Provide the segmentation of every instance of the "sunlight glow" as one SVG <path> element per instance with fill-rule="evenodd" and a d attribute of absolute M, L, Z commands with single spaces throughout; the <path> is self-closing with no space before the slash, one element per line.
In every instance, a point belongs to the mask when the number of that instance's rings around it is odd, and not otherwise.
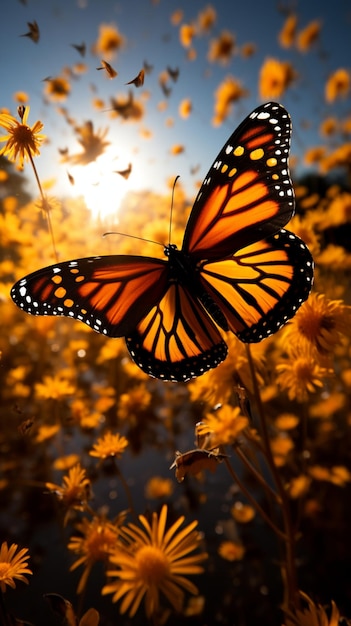
<path fill-rule="evenodd" d="M 76 197 L 83 196 L 88 209 L 90 209 L 93 217 L 97 217 L 104 218 L 109 215 L 114 215 L 118 214 L 119 208 L 124 198 L 129 191 L 139 189 L 142 185 L 146 186 L 146 181 L 141 181 L 139 176 L 137 176 L 133 170 L 135 162 L 135 154 L 130 160 L 127 158 L 120 159 L 115 157 L 115 151 L 108 150 L 95 161 L 86 165 L 67 166 L 67 174 L 72 180 L 70 187 L 70 193 L 72 197 Z M 132 163 L 132 170 L 127 180 L 117 172 L 127 170 L 129 163 Z"/>

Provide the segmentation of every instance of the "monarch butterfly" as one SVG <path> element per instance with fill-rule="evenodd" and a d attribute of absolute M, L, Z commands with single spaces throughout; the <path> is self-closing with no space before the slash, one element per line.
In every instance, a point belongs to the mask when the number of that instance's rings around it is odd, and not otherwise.
<path fill-rule="evenodd" d="M 313 260 L 305 244 L 297 236 L 282 228 L 294 214 L 295 202 L 288 166 L 291 130 L 290 116 L 282 105 L 271 102 L 258 107 L 239 125 L 223 147 L 204 180 L 196 198 L 186 227 L 181 251 L 170 243 L 163 248 L 166 259 L 129 255 L 98 256 L 59 263 L 39 270 L 18 281 L 11 290 L 12 299 L 22 310 L 35 315 L 61 315 L 82 321 L 96 331 L 110 337 L 125 337 L 127 347 L 135 363 L 148 375 L 167 381 L 186 382 L 219 365 L 227 357 L 227 347 L 220 330 L 231 330 L 244 342 L 258 342 L 274 333 L 292 317 L 310 292 L 313 276 Z"/>

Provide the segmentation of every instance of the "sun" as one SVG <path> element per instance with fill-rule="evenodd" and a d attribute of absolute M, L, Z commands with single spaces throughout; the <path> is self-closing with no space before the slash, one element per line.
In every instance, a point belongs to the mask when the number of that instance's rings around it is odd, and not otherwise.
<path fill-rule="evenodd" d="M 91 212 L 93 218 L 104 218 L 117 215 L 121 204 L 127 193 L 140 187 L 140 181 L 133 170 L 135 162 L 135 156 L 129 160 L 125 158 L 121 159 L 116 159 L 115 154 L 108 150 L 97 159 L 97 160 L 86 165 L 77 165 L 67 167 L 67 174 L 71 182 L 70 189 L 70 195 L 73 197 L 83 197 L 87 207 Z M 129 175 L 124 176 L 118 172 L 127 172 L 131 169 Z"/>

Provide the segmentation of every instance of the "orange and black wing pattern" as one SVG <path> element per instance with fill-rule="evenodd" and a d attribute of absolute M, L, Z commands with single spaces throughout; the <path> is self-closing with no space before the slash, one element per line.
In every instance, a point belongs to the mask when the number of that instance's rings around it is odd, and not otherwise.
<path fill-rule="evenodd" d="M 313 259 L 308 249 L 302 240 L 289 231 L 282 229 L 273 236 L 243 248 L 231 257 L 218 261 L 200 263 L 200 273 L 202 285 L 224 315 L 230 328 L 242 341 L 250 343 L 258 342 L 273 334 L 291 318 L 309 295 L 313 280 Z"/>
<path fill-rule="evenodd" d="M 111 337 L 125 336 L 134 329 L 152 305 L 161 300 L 168 287 L 168 261 L 146 257 L 123 255 L 84 258 L 60 263 L 39 270 L 18 281 L 11 290 L 11 295 L 15 303 L 26 312 L 35 315 L 50 315 L 71 317 L 83 322 L 96 331 Z"/>
<path fill-rule="evenodd" d="M 186 228 L 183 245 L 184 252 L 197 259 L 219 259 L 233 254 L 243 247 L 272 235 L 286 225 L 294 213 L 295 206 L 294 193 L 288 167 L 291 133 L 291 121 L 288 113 L 282 105 L 270 102 L 257 108 L 236 129 L 222 149 L 207 174 L 197 196 Z"/>
<path fill-rule="evenodd" d="M 133 359 L 140 368 L 151 376 L 164 380 L 171 381 L 185 382 L 201 375 L 210 369 L 215 367 L 227 357 L 227 347 L 218 329 L 200 302 L 193 298 L 188 289 L 176 282 L 170 282 L 169 286 L 162 299 L 154 305 L 137 326 L 134 332 L 126 337 L 126 344 Z"/>

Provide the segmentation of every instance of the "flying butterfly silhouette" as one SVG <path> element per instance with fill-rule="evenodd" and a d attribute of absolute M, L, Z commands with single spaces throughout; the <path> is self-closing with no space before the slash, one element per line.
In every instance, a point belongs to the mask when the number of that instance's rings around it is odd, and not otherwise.
<path fill-rule="evenodd" d="M 294 214 L 295 202 L 288 166 L 291 131 L 291 119 L 283 106 L 271 102 L 258 107 L 242 122 L 225 144 L 210 169 L 198 193 L 188 220 L 181 249 L 170 243 L 163 248 L 166 259 L 129 255 L 98 256 L 58 263 L 35 272 L 18 281 L 11 290 L 12 299 L 22 310 L 35 315 L 61 315 L 82 321 L 96 331 L 110 337 L 125 337 L 127 347 L 136 364 L 149 375 L 167 381 L 188 381 L 219 365 L 227 357 L 227 346 L 220 331 L 232 330 L 243 342 L 258 342 L 274 333 L 292 317 L 309 294 L 313 279 L 313 260 L 305 244 L 296 236 L 283 228 Z"/>

